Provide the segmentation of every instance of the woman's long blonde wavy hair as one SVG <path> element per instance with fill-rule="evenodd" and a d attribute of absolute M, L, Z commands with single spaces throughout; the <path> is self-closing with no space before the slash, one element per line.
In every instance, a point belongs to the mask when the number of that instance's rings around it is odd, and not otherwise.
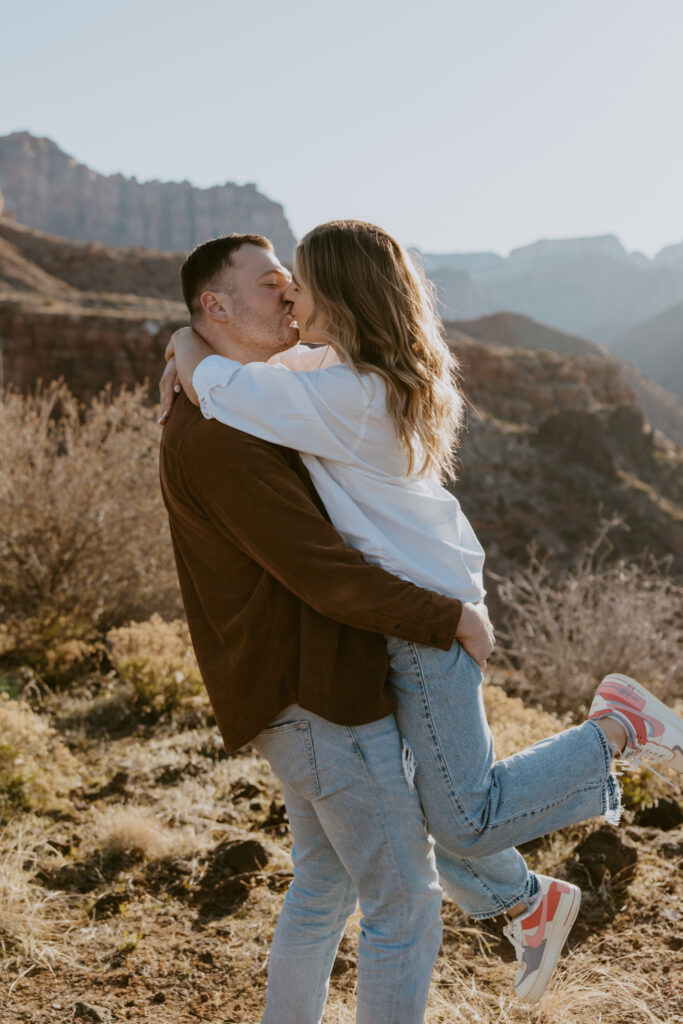
<path fill-rule="evenodd" d="M 297 272 L 311 291 L 315 310 L 308 326 L 315 322 L 325 329 L 339 354 L 359 371 L 377 372 L 386 382 L 388 406 L 400 442 L 408 457 L 408 474 L 454 476 L 455 446 L 462 421 L 464 401 L 459 387 L 459 365 L 445 343 L 433 288 L 399 243 L 379 227 L 362 221 L 340 220 L 317 226 L 300 241 L 296 253 Z"/>

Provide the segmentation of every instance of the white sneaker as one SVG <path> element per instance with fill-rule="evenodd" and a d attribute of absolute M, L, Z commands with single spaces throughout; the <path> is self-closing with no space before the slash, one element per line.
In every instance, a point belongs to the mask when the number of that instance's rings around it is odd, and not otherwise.
<path fill-rule="evenodd" d="M 634 766 L 638 766 L 641 758 L 647 761 L 664 764 L 683 774 L 683 720 L 639 683 L 624 675 L 614 673 L 605 677 L 599 685 L 590 708 L 588 719 L 597 719 L 610 712 L 617 712 L 630 723 L 636 738 L 635 746 L 629 740 L 621 758 Z"/>
<path fill-rule="evenodd" d="M 531 910 L 512 919 L 503 932 L 516 949 L 519 968 L 513 985 L 519 998 L 529 1004 L 537 1002 L 545 991 L 552 975 L 567 937 L 577 916 L 581 900 L 581 893 L 579 888 L 567 882 L 542 875 L 537 875 L 540 887 L 540 899 Z"/>

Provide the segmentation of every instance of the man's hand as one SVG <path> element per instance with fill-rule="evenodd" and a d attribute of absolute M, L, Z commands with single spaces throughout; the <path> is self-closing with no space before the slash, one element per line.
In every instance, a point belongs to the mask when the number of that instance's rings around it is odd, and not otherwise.
<path fill-rule="evenodd" d="M 491 653 L 495 645 L 494 630 L 489 618 L 488 611 L 484 603 L 473 604 L 469 603 L 463 603 L 461 616 L 456 633 L 456 637 L 467 652 L 477 663 L 484 672 L 486 660 Z"/>
<path fill-rule="evenodd" d="M 168 361 L 165 369 L 159 383 L 161 409 L 161 413 L 158 423 L 164 424 L 170 412 L 172 404 L 176 394 L 182 389 L 177 375 L 175 358 L 171 356 Z"/>

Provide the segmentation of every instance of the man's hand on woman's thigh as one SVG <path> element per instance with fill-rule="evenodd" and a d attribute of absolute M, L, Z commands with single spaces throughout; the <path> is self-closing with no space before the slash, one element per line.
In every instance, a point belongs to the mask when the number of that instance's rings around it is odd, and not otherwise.
<path fill-rule="evenodd" d="M 467 652 L 479 665 L 483 672 L 486 664 L 486 660 L 493 650 L 495 643 L 495 636 L 486 605 L 482 602 L 477 604 L 463 603 L 461 618 L 456 633 L 456 638 Z"/>

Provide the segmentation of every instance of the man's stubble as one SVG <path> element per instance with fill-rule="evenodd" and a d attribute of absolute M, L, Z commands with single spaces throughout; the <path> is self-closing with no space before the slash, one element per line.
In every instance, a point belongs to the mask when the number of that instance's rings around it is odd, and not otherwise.
<path fill-rule="evenodd" d="M 298 342 L 298 332 L 293 328 L 289 327 L 287 319 L 287 307 L 283 302 L 277 314 L 265 314 L 252 308 L 238 292 L 233 299 L 233 312 L 232 323 L 241 343 L 263 353 L 264 360 L 277 353 L 292 347 Z"/>

